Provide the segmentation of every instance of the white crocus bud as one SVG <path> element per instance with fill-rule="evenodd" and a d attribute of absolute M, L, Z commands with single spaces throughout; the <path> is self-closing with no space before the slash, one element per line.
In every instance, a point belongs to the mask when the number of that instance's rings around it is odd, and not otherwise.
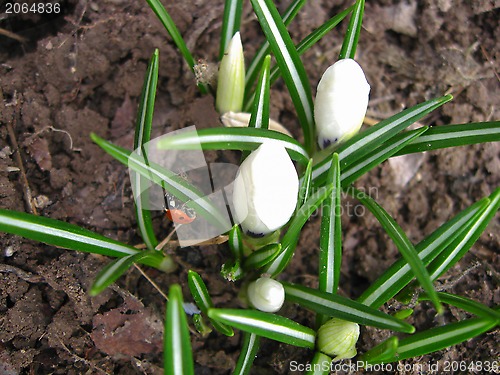
<path fill-rule="evenodd" d="M 282 283 L 268 277 L 262 277 L 249 284 L 247 293 L 250 303 L 257 309 L 264 312 L 276 312 L 282 307 L 285 297 L 285 293 Z"/>
<path fill-rule="evenodd" d="M 332 361 L 337 361 L 354 357 L 358 353 L 355 346 L 359 337 L 359 325 L 356 323 L 350 322 L 335 318 L 332 318 L 320 327 L 317 333 L 317 347 L 319 351 L 332 357 L 334 357 Z"/>
<path fill-rule="evenodd" d="M 364 72 L 358 63 L 352 59 L 342 59 L 337 62 L 328 68 L 323 75 L 318 85 L 316 98 L 315 102 L 314 113 L 318 136 L 318 143 L 321 148 L 326 148 L 329 144 L 339 143 L 347 140 L 356 134 L 359 130 L 366 114 L 369 98 L 370 86 L 367 81 Z"/>
<path fill-rule="evenodd" d="M 241 112 L 243 104 L 245 85 L 245 70 L 243 50 L 240 34 L 238 31 L 228 44 L 224 55 L 221 61 L 219 72 L 216 96 L 216 110 L 222 114 L 230 111 L 237 112 Z"/>
<path fill-rule="evenodd" d="M 244 231 L 256 237 L 261 237 L 282 227 L 288 222 L 295 209 L 297 203 L 299 183 L 297 172 L 285 148 L 280 144 L 273 142 L 266 142 L 248 156 L 243 162 L 240 167 L 234 183 L 233 197 L 234 217 L 240 223 Z"/>

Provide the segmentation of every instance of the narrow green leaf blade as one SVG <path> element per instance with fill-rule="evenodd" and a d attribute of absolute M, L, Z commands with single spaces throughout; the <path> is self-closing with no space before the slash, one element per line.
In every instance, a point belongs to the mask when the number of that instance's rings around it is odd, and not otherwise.
<path fill-rule="evenodd" d="M 190 270 L 188 272 L 188 285 L 194 300 L 199 309 L 205 314 L 207 314 L 208 310 L 214 307 L 213 303 L 206 286 L 202 279 L 200 275 L 194 271 Z M 211 321 L 212 324 L 217 331 L 225 335 L 230 337 L 234 335 L 232 328 L 212 319 Z"/>
<path fill-rule="evenodd" d="M 157 263 L 157 268 L 161 267 L 165 260 L 165 258 L 162 253 L 154 250 L 149 251 L 144 251 L 117 259 L 111 262 L 102 269 L 96 277 L 89 292 L 90 296 L 96 296 L 117 280 L 120 277 L 135 263 L 139 263 L 148 257 L 148 264 Z"/>
<path fill-rule="evenodd" d="M 432 280 L 436 280 L 462 258 L 477 240 L 483 232 L 488 224 L 496 214 L 500 207 L 500 188 L 498 188 L 489 197 L 490 201 L 487 207 L 474 224 L 467 232 L 463 232 L 461 236 L 454 241 L 451 245 L 442 252 L 439 255 L 428 267 L 429 274 Z"/>
<path fill-rule="evenodd" d="M 265 57 L 270 52 L 269 43 L 267 39 L 259 48 L 249 66 L 246 73 L 245 99 L 245 103 L 246 103 L 251 92 L 252 86 L 257 77 L 258 73 L 261 69 L 262 64 Z M 288 26 L 293 19 L 294 19 L 298 12 L 306 2 L 306 0 L 293 0 L 292 2 L 285 11 L 282 17 L 283 22 L 285 26 Z"/>
<path fill-rule="evenodd" d="M 486 209 L 489 201 L 486 197 L 461 212 L 438 228 L 430 235 L 415 247 L 419 257 L 426 266 L 456 238 L 464 231 L 471 227 L 476 221 L 477 217 Z M 388 269 L 359 297 L 358 301 L 374 308 L 378 308 L 393 297 L 409 283 L 414 277 L 410 267 L 403 258 L 397 261 Z"/>
<path fill-rule="evenodd" d="M 352 188 L 348 191 L 361 202 L 364 206 L 368 208 L 377 219 L 396 245 L 401 254 L 410 266 L 415 276 L 423 288 L 429 295 L 438 313 L 442 313 L 442 307 L 440 303 L 428 272 L 413 245 L 401 228 L 391 216 L 372 198 L 364 192 Z"/>
<path fill-rule="evenodd" d="M 200 145 L 203 150 L 245 150 L 252 151 L 256 149 L 264 142 L 273 142 L 281 145 L 286 148 L 291 158 L 305 164 L 309 161 L 309 157 L 306 151 L 298 141 L 284 134 L 264 129 L 230 127 L 232 128 L 215 128 L 203 129 L 195 131 L 187 131 L 175 136 L 168 137 L 158 142 L 158 146 L 164 149 L 199 149 Z"/>
<path fill-rule="evenodd" d="M 243 335 L 243 341 L 242 345 L 236 366 L 233 372 L 233 375 L 248 375 L 252 367 L 253 362 L 257 354 L 259 347 L 260 337 L 252 333 L 244 332 Z"/>
<path fill-rule="evenodd" d="M 343 59 L 347 58 L 354 59 L 357 46 L 361 29 L 364 10 L 364 0 L 357 0 L 354 7 L 346 33 L 344 39 L 342 47 L 340 52 L 339 59 Z"/>
<path fill-rule="evenodd" d="M 439 98 L 430 100 L 405 110 L 385 120 L 384 120 L 364 131 L 359 133 L 341 145 L 336 151 L 339 155 L 341 170 L 345 170 L 346 168 L 362 158 L 373 150 L 379 147 L 385 142 L 424 116 L 452 99 L 452 95 L 448 95 Z M 327 157 L 313 166 L 313 181 L 315 186 L 323 185 L 326 178 L 331 165 L 331 159 Z"/>
<path fill-rule="evenodd" d="M 298 115 L 299 121 L 303 130 L 306 148 L 309 152 L 313 152 L 315 148 L 315 138 L 312 97 L 310 85 L 306 73 L 296 49 L 286 28 L 282 21 L 276 8 L 271 0 L 251 0 L 252 5 L 257 16 L 275 57 L 289 91 Z"/>
<path fill-rule="evenodd" d="M 245 269 L 250 270 L 254 270 L 263 267 L 272 261 L 280 254 L 282 246 L 280 243 L 272 243 L 252 252 L 245 260 L 243 265 Z"/>
<path fill-rule="evenodd" d="M 311 369 L 306 372 L 306 375 L 326 375 L 330 374 L 332 358 L 318 351 L 314 355 L 314 356 L 310 364 Z"/>
<path fill-rule="evenodd" d="M 334 316 L 337 318 L 357 323 L 363 325 L 372 326 L 385 329 L 389 329 L 400 332 L 413 333 L 415 329 L 409 324 L 394 317 L 360 303 L 341 296 L 302 286 L 287 283 L 283 283 L 285 290 L 286 299 L 290 301 L 295 302 L 302 306 L 327 316 Z"/>
<path fill-rule="evenodd" d="M 266 273 L 268 273 L 275 277 L 284 270 L 290 261 L 294 253 L 300 234 L 302 228 L 312 214 L 333 190 L 333 186 L 329 185 L 327 188 L 322 187 L 305 202 L 301 209 L 296 212 L 291 221 L 288 229 L 281 242 L 282 247 L 281 252 L 273 261 L 266 266 Z"/>
<path fill-rule="evenodd" d="M 211 309 L 207 312 L 209 317 L 238 329 L 277 341 L 300 347 L 314 348 L 316 332 L 313 330 L 289 319 L 278 315 L 252 310 L 224 309 Z"/>
<path fill-rule="evenodd" d="M 483 318 L 473 318 L 420 332 L 411 336 L 399 340 L 399 345 L 397 351 L 394 356 L 384 359 L 385 363 L 400 361 L 409 358 L 417 357 L 453 346 L 484 333 L 495 327 L 499 321 Z"/>
<path fill-rule="evenodd" d="M 25 213 L 0 209 L 0 231 L 9 233 L 51 245 L 72 250 L 87 252 L 115 257 L 123 257 L 139 253 L 137 249 L 101 235 L 72 224 L 48 218 Z"/>
<path fill-rule="evenodd" d="M 497 311 L 485 305 L 471 299 L 465 297 L 444 292 L 438 292 L 438 296 L 441 302 L 454 306 L 482 318 L 491 319 L 500 321 L 500 312 Z M 419 301 L 425 301 L 429 300 L 429 296 L 426 293 L 419 295 Z"/>
<path fill-rule="evenodd" d="M 496 142 L 500 141 L 500 121 L 493 121 L 491 122 L 486 122 L 437 126 L 432 127 L 423 135 L 415 139 L 395 154 L 398 155 L 428 151 L 444 148 L 461 146 L 487 142 Z"/>
<path fill-rule="evenodd" d="M 158 78 L 159 60 L 159 52 L 157 48 L 151 58 L 148 67 L 144 82 L 137 116 L 134 143 L 134 148 L 141 156 L 143 145 L 150 141 L 156 91 Z M 131 178 L 132 183 L 135 184 L 134 191 L 142 191 L 143 193 L 135 201 L 135 213 L 139 232 L 148 249 L 153 250 L 158 243 L 153 230 L 151 215 L 150 210 L 144 209 L 149 202 L 149 191 L 143 187 L 147 180 L 143 177 L 135 173 Z"/>
<path fill-rule="evenodd" d="M 226 50 L 228 44 L 235 33 L 239 31 L 240 27 L 242 10 L 242 0 L 225 0 L 224 12 L 222 22 L 222 28 L 220 42 L 219 56 L 219 60 L 221 60 Z"/>
<path fill-rule="evenodd" d="M 355 162 L 343 170 L 341 175 L 342 187 L 347 187 L 370 170 L 379 165 L 393 155 L 407 144 L 427 131 L 428 127 L 423 127 L 415 130 L 403 132 L 395 136 L 376 149 Z"/>
<path fill-rule="evenodd" d="M 165 28 L 184 58 L 191 70 L 194 70 L 194 66 L 196 65 L 195 59 L 193 57 L 173 20 L 165 8 L 159 0 L 146 0 L 151 8 Z M 204 85 L 200 84 L 198 85 L 200 92 L 207 94 L 208 90 Z"/>
<path fill-rule="evenodd" d="M 239 225 L 237 223 L 229 232 L 228 244 L 231 251 L 236 261 L 240 261 L 243 257 L 244 251 L 244 247 L 242 237 L 242 233 Z"/>
<path fill-rule="evenodd" d="M 320 236 L 319 290 L 328 293 L 336 293 L 339 285 L 342 253 L 341 201 L 340 168 L 338 154 L 334 153 L 331 162 L 332 167 L 327 180 L 327 184 L 334 187 L 331 194 L 324 201 L 322 214 Z"/>
<path fill-rule="evenodd" d="M 300 181 L 299 193 L 298 198 L 297 205 L 296 209 L 298 210 L 308 199 L 311 193 L 312 187 L 311 182 L 312 184 L 312 169 L 313 159 L 310 159 L 306 167 L 306 169 Z"/>
<path fill-rule="evenodd" d="M 270 80 L 269 82 L 270 66 L 271 56 L 267 55 L 263 62 L 261 71 L 258 82 L 254 101 L 254 105 L 248 127 L 257 128 L 268 129 L 269 123 L 269 114 L 270 92 Z"/>
<path fill-rule="evenodd" d="M 372 365 L 374 364 L 385 363 L 389 359 L 395 356 L 398 348 L 399 342 L 398 338 L 396 336 L 392 336 L 381 343 L 363 354 L 358 358 L 358 361 L 365 362 Z"/>
<path fill-rule="evenodd" d="M 165 329 L 164 338 L 164 375 L 194 375 L 194 365 L 188 325 L 186 315 L 183 308 L 183 300 L 181 287 L 175 284 L 170 287 L 169 296 L 169 301 L 167 304 Z"/>

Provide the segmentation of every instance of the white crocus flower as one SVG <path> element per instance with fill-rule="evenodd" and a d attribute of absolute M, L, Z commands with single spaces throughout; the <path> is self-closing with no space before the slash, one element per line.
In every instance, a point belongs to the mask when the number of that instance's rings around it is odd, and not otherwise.
<path fill-rule="evenodd" d="M 219 72 L 216 96 L 216 108 L 219 113 L 223 114 L 230 111 L 237 112 L 241 112 L 244 98 L 245 80 L 245 70 L 243 49 L 240 34 L 238 31 L 228 44 L 224 56 L 221 61 Z"/>
<path fill-rule="evenodd" d="M 247 293 L 250 303 L 257 309 L 264 312 L 276 312 L 282 307 L 285 297 L 285 293 L 282 283 L 268 277 L 262 277 L 249 284 Z"/>
<path fill-rule="evenodd" d="M 297 203 L 299 183 L 297 172 L 285 148 L 275 142 L 268 142 L 263 144 L 246 158 L 241 165 L 234 183 L 233 198 L 234 216 L 246 232 L 257 237 L 266 235 L 284 226 L 289 220 L 295 209 Z"/>
<path fill-rule="evenodd" d="M 358 63 L 352 59 L 342 59 L 337 62 L 328 68 L 323 75 L 318 85 L 316 98 L 315 102 L 314 113 L 318 136 L 318 143 L 321 148 L 326 148 L 328 145 L 345 141 L 355 135 L 359 130 L 366 114 L 369 98 L 370 86 L 367 81 L 364 72 Z"/>

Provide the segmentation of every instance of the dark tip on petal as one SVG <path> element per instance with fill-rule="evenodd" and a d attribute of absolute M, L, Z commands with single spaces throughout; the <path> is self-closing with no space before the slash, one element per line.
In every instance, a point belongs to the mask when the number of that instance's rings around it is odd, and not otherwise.
<path fill-rule="evenodd" d="M 264 237 L 264 233 L 255 233 L 251 231 L 247 231 L 247 234 L 252 237 L 256 238 L 260 238 Z"/>
<path fill-rule="evenodd" d="M 330 139 L 323 139 L 322 146 L 323 150 L 324 149 L 328 147 L 332 144 L 335 144 L 338 140 L 337 136 L 333 141 Z"/>

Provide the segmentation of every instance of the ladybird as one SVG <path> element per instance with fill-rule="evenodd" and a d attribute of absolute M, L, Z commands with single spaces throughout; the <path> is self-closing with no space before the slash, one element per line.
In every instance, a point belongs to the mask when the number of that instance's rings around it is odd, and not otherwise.
<path fill-rule="evenodd" d="M 181 209 L 167 209 L 166 211 L 166 215 L 169 220 L 177 224 L 188 224 L 192 223 L 195 219 L 197 217 L 193 216 L 190 216 L 188 213 Z"/>
<path fill-rule="evenodd" d="M 176 197 L 172 195 L 165 191 L 165 196 L 166 208 L 165 210 L 167 218 L 171 221 L 177 224 L 189 224 L 193 222 L 196 218 L 196 213 L 193 208 L 188 207 L 177 199 Z"/>

